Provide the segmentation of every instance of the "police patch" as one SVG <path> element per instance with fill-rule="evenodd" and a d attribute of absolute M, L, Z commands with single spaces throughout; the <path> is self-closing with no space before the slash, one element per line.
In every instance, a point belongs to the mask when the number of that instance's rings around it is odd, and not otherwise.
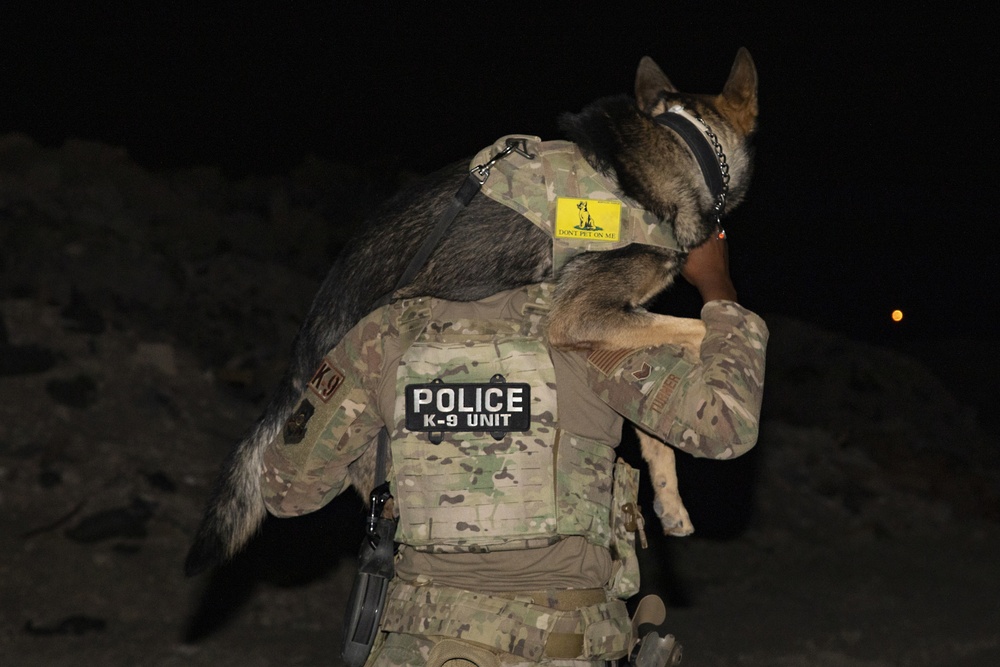
<path fill-rule="evenodd" d="M 530 413 L 531 389 L 528 383 L 508 383 L 500 379 L 486 383 L 444 383 L 439 380 L 429 383 L 405 385 L 406 430 L 432 433 L 486 431 L 496 439 L 500 439 L 509 431 L 530 431 L 531 417 Z"/>
<path fill-rule="evenodd" d="M 332 397 L 344 380 L 344 374 L 331 365 L 325 358 L 314 374 L 308 385 L 309 389 L 321 400 L 325 403 Z"/>

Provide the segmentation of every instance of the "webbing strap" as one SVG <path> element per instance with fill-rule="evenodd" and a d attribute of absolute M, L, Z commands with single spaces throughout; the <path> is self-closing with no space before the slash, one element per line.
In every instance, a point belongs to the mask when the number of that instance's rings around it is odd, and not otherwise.
<path fill-rule="evenodd" d="M 394 293 L 411 282 L 423 267 L 450 227 L 452 223 L 461 211 L 468 205 L 481 188 L 482 184 L 471 172 L 463 182 L 462 186 L 448 202 L 448 207 L 440 214 L 434 227 L 424 240 L 391 290 L 374 303 L 373 310 L 388 304 L 391 300 Z"/>
<path fill-rule="evenodd" d="M 426 663 L 426 667 L 440 667 L 458 665 L 470 665 L 476 667 L 500 667 L 501 663 L 497 655 L 484 648 L 459 640 L 449 638 L 438 641 L 430 651 Z"/>
<path fill-rule="evenodd" d="M 387 471 L 387 462 L 389 446 L 389 435 L 387 429 L 384 427 L 378 431 L 377 442 L 375 476 L 374 480 L 376 488 L 386 481 Z"/>
<path fill-rule="evenodd" d="M 490 596 L 511 600 L 519 600 L 542 606 L 546 606 L 559 611 L 572 611 L 585 607 L 599 604 L 607 600 L 607 592 L 602 588 L 594 588 L 590 589 L 570 589 L 503 592 L 489 592 Z"/>
<path fill-rule="evenodd" d="M 390 303 L 393 294 L 411 282 L 423 267 L 458 215 L 471 201 L 483 185 L 470 173 L 463 182 L 462 186 L 449 201 L 448 206 L 439 216 L 434 227 L 424 240 L 391 290 L 376 301 L 373 306 L 373 311 Z M 375 477 L 376 486 L 386 481 L 386 462 L 388 453 L 389 441 L 388 431 L 384 428 L 379 431 L 377 446 Z"/>

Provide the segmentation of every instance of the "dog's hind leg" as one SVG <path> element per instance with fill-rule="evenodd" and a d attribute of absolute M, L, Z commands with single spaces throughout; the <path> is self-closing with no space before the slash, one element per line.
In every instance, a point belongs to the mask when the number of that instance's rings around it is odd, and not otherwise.
<path fill-rule="evenodd" d="M 685 536 L 694 532 L 693 526 L 679 493 L 675 456 L 673 449 L 639 429 L 636 429 L 643 458 L 647 462 L 654 489 L 654 511 L 660 519 L 665 534 L 673 536 Z"/>

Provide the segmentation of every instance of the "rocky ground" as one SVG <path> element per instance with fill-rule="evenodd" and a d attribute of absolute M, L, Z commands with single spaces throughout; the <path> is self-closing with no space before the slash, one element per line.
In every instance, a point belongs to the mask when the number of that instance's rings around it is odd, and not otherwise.
<path fill-rule="evenodd" d="M 394 184 L 373 188 L 364 172 L 310 160 L 288 177 L 231 182 L 210 167 L 160 174 L 141 169 L 122 150 L 79 142 L 45 150 L 24 136 L 6 136 L 0 147 L 0 665 L 337 665 L 341 619 L 360 531 L 361 504 L 347 495 L 310 518 L 269 522 L 251 548 L 228 568 L 192 581 L 182 577 L 181 564 L 219 461 L 259 412 L 284 363 L 287 348 L 328 261 L 354 222 Z M 751 455 L 727 464 L 680 459 L 681 486 L 698 532 L 686 539 L 652 537 L 643 561 L 644 588 L 668 601 L 668 628 L 685 644 L 685 666 L 988 666 L 1000 664 L 1000 464 L 988 387 L 993 374 L 970 341 L 929 341 L 909 357 L 772 314 L 766 401 L 760 442 Z"/>

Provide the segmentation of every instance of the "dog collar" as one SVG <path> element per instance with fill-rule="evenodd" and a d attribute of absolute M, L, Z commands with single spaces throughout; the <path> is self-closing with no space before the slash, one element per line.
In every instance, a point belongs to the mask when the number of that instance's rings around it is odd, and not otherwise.
<path fill-rule="evenodd" d="M 717 223 L 724 212 L 729 182 L 729 169 L 726 156 L 717 137 L 705 122 L 697 113 L 690 111 L 679 105 L 671 106 L 666 112 L 653 117 L 656 122 L 672 130 L 682 138 L 695 156 L 706 183 L 715 201 L 713 214 Z"/>

